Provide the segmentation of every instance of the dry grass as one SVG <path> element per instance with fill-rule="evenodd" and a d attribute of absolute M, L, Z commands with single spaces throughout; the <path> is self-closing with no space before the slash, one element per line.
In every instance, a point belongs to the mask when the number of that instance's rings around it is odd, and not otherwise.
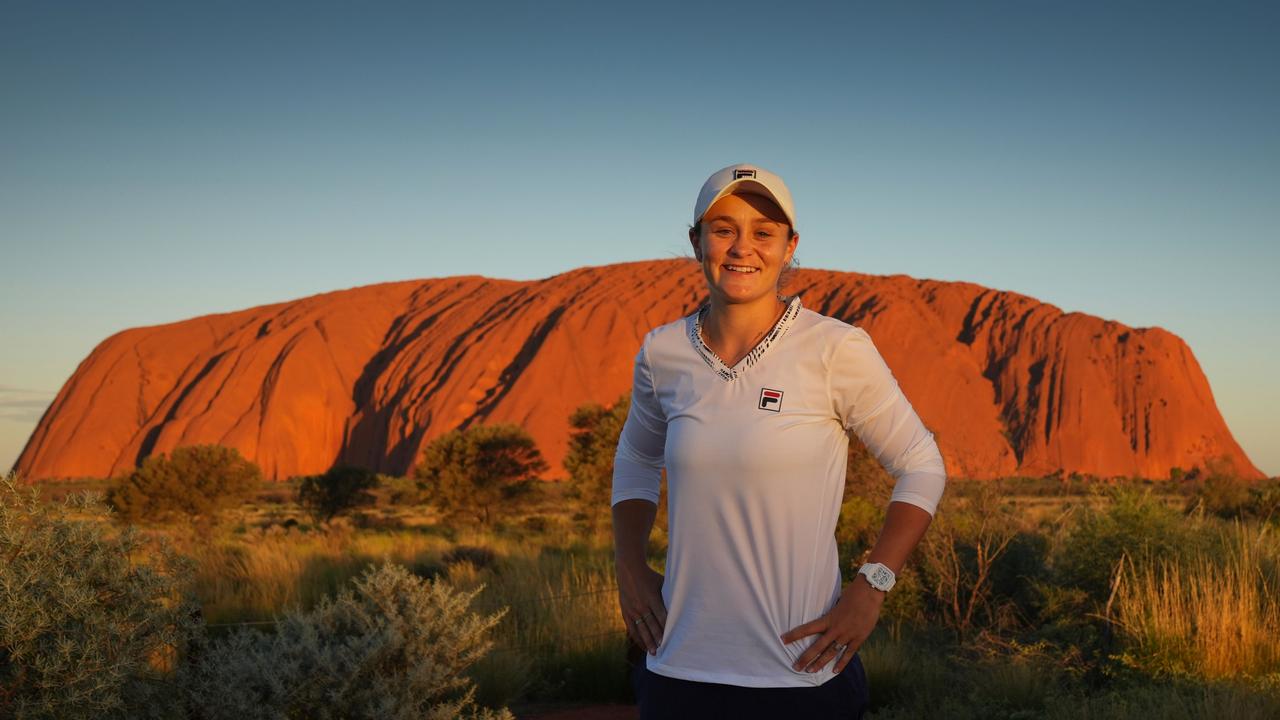
<path fill-rule="evenodd" d="M 195 593 L 203 605 L 206 620 L 210 623 L 267 620 L 290 607 L 311 608 L 323 595 L 331 594 L 370 564 L 386 559 L 413 567 L 442 554 L 451 544 L 443 538 L 417 532 L 374 533 L 358 532 L 345 523 L 336 523 L 322 531 L 304 531 L 272 525 L 264 529 L 251 529 L 241 534 L 221 534 L 216 537 L 184 536 L 178 542 L 182 553 L 196 560 Z"/>
<path fill-rule="evenodd" d="M 205 620 L 224 632 L 229 624 L 270 621 L 290 607 L 312 608 L 323 596 L 333 594 L 368 565 L 389 559 L 425 576 L 438 576 L 461 590 L 484 587 L 472 605 L 475 611 L 489 613 L 509 609 L 491 634 L 495 648 L 471 670 L 480 690 L 479 701 L 491 706 L 504 705 L 523 697 L 551 696 L 612 699 L 626 692 L 625 654 L 627 640 L 618 609 L 611 549 L 602 542 L 565 547 L 551 538 L 501 534 L 477 530 L 461 530 L 445 536 L 423 529 L 424 518 L 418 524 L 402 529 L 357 529 L 343 519 L 322 527 L 268 525 L 264 528 L 221 529 L 214 537 L 174 532 L 179 551 L 196 561 L 195 594 L 203 608 Z M 457 551 L 471 548 L 475 555 Z"/>
<path fill-rule="evenodd" d="M 363 519 L 316 527 L 283 489 L 230 513 L 223 525 L 204 537 L 173 526 L 152 529 L 173 539 L 181 553 L 196 560 L 195 594 L 210 624 L 269 621 L 291 607 L 311 608 L 324 595 L 332 595 L 369 565 L 390 559 L 423 576 L 439 576 L 462 590 L 483 586 L 472 607 L 480 612 L 508 611 L 491 633 L 495 648 L 470 670 L 483 704 L 493 706 L 558 699 L 617 701 L 630 695 L 625 660 L 627 640 L 619 612 L 609 537 L 585 538 L 575 531 L 564 501 L 554 493 L 492 532 L 445 528 L 428 508 L 389 504 L 370 509 Z M 1197 538 L 1206 537 L 1202 555 L 1127 564 L 1108 612 L 1128 651 L 1118 658 L 1147 680 L 1160 673 L 1200 679 L 1258 678 L 1280 671 L 1280 542 L 1256 523 L 1226 527 L 1215 543 L 1221 520 L 1187 518 Z M 1072 706 L 1084 691 L 1068 682 L 1075 674 L 1014 658 L 961 668 L 931 645 L 909 646 L 896 639 L 868 644 L 865 657 L 881 710 L 875 717 L 974 716 L 993 705 L 1032 716 L 1056 716 L 1051 709 Z M 1107 496 L 1006 497 L 1020 529 L 1044 535 L 1051 526 L 1075 527 L 1076 518 L 1064 509 L 1106 506 Z M 1196 700 L 1151 684 L 1150 692 L 1091 698 L 1090 714 L 1102 717 L 1126 717 L 1127 708 L 1144 708 L 1169 694 L 1168 707 Z M 1206 696 L 1205 708 L 1235 707 L 1229 694 Z M 956 497 L 951 513 L 972 504 L 972 496 Z M 1259 716 L 1234 709 L 1233 718 Z"/>
<path fill-rule="evenodd" d="M 1160 560 L 1148 563 L 1127 563 L 1115 593 L 1113 616 L 1132 646 L 1122 659 L 1129 664 L 1148 671 L 1213 678 L 1260 676 L 1280 670 L 1280 595 L 1274 539 L 1264 529 L 1238 524 L 1223 532 L 1224 551 L 1210 556 L 1199 553 L 1186 562 Z"/>

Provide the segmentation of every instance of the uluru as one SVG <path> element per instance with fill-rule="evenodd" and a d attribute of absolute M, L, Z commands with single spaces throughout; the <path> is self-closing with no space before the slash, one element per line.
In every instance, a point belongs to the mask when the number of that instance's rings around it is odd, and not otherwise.
<path fill-rule="evenodd" d="M 111 476 L 130 471 L 145 457 L 184 445 L 214 443 L 235 447 L 273 479 L 323 472 L 337 463 L 357 464 L 388 474 L 405 474 L 433 437 L 477 423 L 514 422 L 530 430 L 558 478 L 568 439 L 570 413 L 585 402 L 609 403 L 630 390 L 632 358 L 647 330 L 692 312 L 706 297 L 700 268 L 687 258 L 580 268 L 540 280 L 521 281 L 464 276 L 376 284 L 161 325 L 123 330 L 105 339 L 80 363 L 39 422 L 13 468 L 29 480 Z M 1182 339 L 1159 327 L 1137 328 L 1056 307 L 1025 295 L 959 282 L 801 268 L 785 290 L 800 295 L 804 306 L 866 329 L 926 425 L 933 431 L 951 477 L 977 478 L 1074 473 L 1167 479 L 1172 471 L 1223 461 L 1244 479 L 1263 477 L 1230 434 L 1192 351 Z"/>

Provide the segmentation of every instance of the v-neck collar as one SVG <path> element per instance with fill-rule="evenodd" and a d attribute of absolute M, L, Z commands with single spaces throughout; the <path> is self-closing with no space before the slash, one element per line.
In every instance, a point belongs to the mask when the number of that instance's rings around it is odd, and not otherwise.
<path fill-rule="evenodd" d="M 719 356 L 706 345 L 702 338 L 701 331 L 704 318 L 710 307 L 710 300 L 703 304 L 693 316 L 693 321 L 689 323 L 689 337 L 694 349 L 713 371 L 725 381 L 731 381 L 741 376 L 748 368 L 757 363 L 775 341 L 782 337 L 798 315 L 802 306 L 799 294 L 790 297 L 782 315 L 769 332 L 733 367 L 728 367 Z"/>

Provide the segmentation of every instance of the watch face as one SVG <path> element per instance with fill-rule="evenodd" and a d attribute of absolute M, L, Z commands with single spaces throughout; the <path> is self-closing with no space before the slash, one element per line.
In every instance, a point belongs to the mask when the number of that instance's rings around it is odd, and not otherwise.
<path fill-rule="evenodd" d="M 882 565 L 866 565 L 858 571 L 865 575 L 869 584 L 876 589 L 887 592 L 894 585 L 895 579 L 894 574 L 887 568 Z"/>
<path fill-rule="evenodd" d="M 892 576 L 887 570 L 881 567 L 873 569 L 871 576 L 874 585 L 881 587 L 884 587 L 892 583 L 894 578 Z"/>

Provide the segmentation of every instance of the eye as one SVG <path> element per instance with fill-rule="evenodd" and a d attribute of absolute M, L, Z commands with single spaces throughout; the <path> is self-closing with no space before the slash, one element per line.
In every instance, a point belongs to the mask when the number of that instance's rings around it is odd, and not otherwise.
<path fill-rule="evenodd" d="M 722 228 L 713 231 L 713 233 L 720 236 L 725 237 L 732 235 L 732 230 L 726 228 Z"/>

